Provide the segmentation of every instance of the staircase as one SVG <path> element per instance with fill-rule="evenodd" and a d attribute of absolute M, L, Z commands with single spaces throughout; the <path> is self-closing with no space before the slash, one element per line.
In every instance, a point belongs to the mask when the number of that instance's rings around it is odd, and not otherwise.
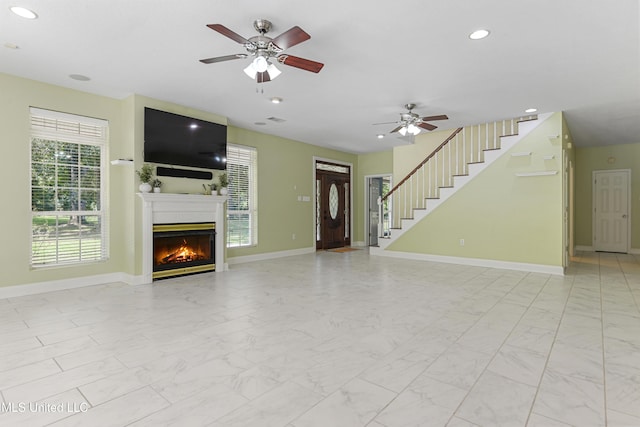
<path fill-rule="evenodd" d="M 385 248 L 451 197 L 498 158 L 504 154 L 551 114 L 531 116 L 459 128 L 454 131 L 426 158 L 384 196 L 379 201 L 380 217 L 381 221 L 377 229 L 383 231 L 378 240 L 378 247 L 371 247 L 371 254 L 383 255 Z"/>

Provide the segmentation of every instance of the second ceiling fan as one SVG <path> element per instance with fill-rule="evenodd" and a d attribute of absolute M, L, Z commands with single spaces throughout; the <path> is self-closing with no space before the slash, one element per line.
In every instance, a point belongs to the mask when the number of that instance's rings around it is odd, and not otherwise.
<path fill-rule="evenodd" d="M 438 127 L 426 122 L 430 121 L 445 120 L 449 118 L 445 115 L 440 115 L 421 117 L 412 111 L 417 106 L 413 103 L 409 103 L 404 106 L 408 111 L 406 112 L 400 113 L 400 120 L 395 122 L 377 123 L 373 125 L 390 124 L 399 124 L 397 127 L 390 131 L 390 133 L 399 132 L 403 137 L 408 133 L 415 136 L 420 133 L 421 129 L 432 131 Z"/>
<path fill-rule="evenodd" d="M 310 35 L 296 25 L 273 39 L 265 35 L 273 27 L 270 21 L 263 19 L 259 19 L 254 22 L 254 27 L 259 34 L 247 39 L 220 24 L 209 24 L 207 27 L 243 45 L 247 52 L 204 59 L 199 61 L 206 64 L 246 58 L 250 56 L 254 57 L 251 63 L 244 71 L 249 77 L 255 79 L 257 83 L 263 83 L 272 80 L 281 73 L 270 60 L 274 58 L 278 63 L 317 73 L 321 70 L 324 64 L 314 61 L 282 53 L 284 50 L 310 39 Z"/>

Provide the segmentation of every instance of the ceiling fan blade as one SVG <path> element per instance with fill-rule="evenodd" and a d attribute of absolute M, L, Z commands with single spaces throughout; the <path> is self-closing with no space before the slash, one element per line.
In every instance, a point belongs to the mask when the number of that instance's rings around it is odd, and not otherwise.
<path fill-rule="evenodd" d="M 430 131 L 431 131 L 437 128 L 438 127 L 428 123 L 421 123 L 416 125 L 419 127 Z"/>
<path fill-rule="evenodd" d="M 375 123 L 371 125 L 380 125 L 395 124 L 400 122 L 396 121 L 393 121 L 395 122 L 391 122 Z"/>
<path fill-rule="evenodd" d="M 298 26 L 295 26 L 271 40 L 277 47 L 283 50 L 287 49 L 311 38 L 309 34 L 308 34 Z"/>
<path fill-rule="evenodd" d="M 237 43 L 244 44 L 251 43 L 250 41 L 236 33 L 224 26 L 220 24 L 208 24 L 207 27 L 237 42 Z"/>
<path fill-rule="evenodd" d="M 290 66 L 317 73 L 323 68 L 324 64 L 310 60 L 290 55 L 283 54 L 277 57 L 278 62 Z"/>
<path fill-rule="evenodd" d="M 257 72 L 256 77 L 256 83 L 261 83 L 268 82 L 271 80 L 268 72 L 266 71 L 264 72 Z"/>
<path fill-rule="evenodd" d="M 223 56 L 204 59 L 202 59 L 199 61 L 205 64 L 208 64 L 220 62 L 237 59 L 242 59 L 247 57 L 249 55 L 245 54 L 232 54 L 234 55 L 229 55 Z"/>
<path fill-rule="evenodd" d="M 449 118 L 445 115 L 437 115 L 435 116 L 429 116 L 421 118 L 421 120 L 426 121 L 442 120 L 446 120 Z"/>
<path fill-rule="evenodd" d="M 400 131 L 398 130 L 402 129 L 403 125 L 401 125 L 391 131 L 390 132 L 390 133 L 394 133 Z"/>

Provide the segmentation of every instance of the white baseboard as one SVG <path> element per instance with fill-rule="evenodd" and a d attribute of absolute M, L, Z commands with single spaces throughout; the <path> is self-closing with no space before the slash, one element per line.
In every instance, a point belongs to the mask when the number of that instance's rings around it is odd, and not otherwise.
<path fill-rule="evenodd" d="M 137 284 L 134 276 L 123 273 L 110 273 L 107 274 L 51 281 L 41 282 L 3 287 L 0 288 L 0 299 L 12 298 L 49 292 L 65 290 L 110 283 L 121 282 L 129 284 Z"/>
<path fill-rule="evenodd" d="M 263 253 L 261 254 L 251 255 L 232 257 L 226 258 L 229 265 L 245 263 L 249 262 L 260 261 L 279 258 L 313 253 L 317 250 L 314 246 L 309 248 L 305 248 L 283 251 Z"/>
<path fill-rule="evenodd" d="M 352 248 L 353 247 L 365 247 L 367 246 L 365 242 L 363 241 L 355 241 L 351 243 Z"/>
<path fill-rule="evenodd" d="M 385 250 L 378 248 L 371 248 L 370 253 L 372 255 L 385 256 L 395 258 L 434 262 L 492 268 L 512 270 L 558 275 L 564 275 L 564 268 L 560 266 L 534 264 L 484 259 L 446 256 L 438 255 L 414 253 Z"/>

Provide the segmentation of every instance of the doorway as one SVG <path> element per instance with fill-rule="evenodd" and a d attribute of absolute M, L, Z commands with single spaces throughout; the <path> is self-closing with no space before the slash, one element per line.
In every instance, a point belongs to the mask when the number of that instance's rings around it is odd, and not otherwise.
<path fill-rule="evenodd" d="M 351 166 L 316 160 L 315 168 L 316 190 L 316 250 L 323 250 L 351 246 L 351 201 Z"/>
<path fill-rule="evenodd" d="M 391 175 L 383 175 L 381 176 L 369 176 L 365 177 L 365 188 L 369 190 L 365 195 L 365 205 L 367 208 L 365 214 L 365 235 L 367 239 L 366 245 L 371 246 L 378 246 L 378 241 L 379 237 L 388 236 L 388 230 L 389 222 L 380 216 L 380 209 L 378 203 L 378 199 L 389 192 L 391 188 Z M 388 215 L 388 212 L 383 212 L 382 215 Z"/>
<path fill-rule="evenodd" d="M 630 189 L 630 170 L 604 170 L 593 172 L 593 246 L 595 251 L 627 253 L 629 249 L 629 211 Z"/>

